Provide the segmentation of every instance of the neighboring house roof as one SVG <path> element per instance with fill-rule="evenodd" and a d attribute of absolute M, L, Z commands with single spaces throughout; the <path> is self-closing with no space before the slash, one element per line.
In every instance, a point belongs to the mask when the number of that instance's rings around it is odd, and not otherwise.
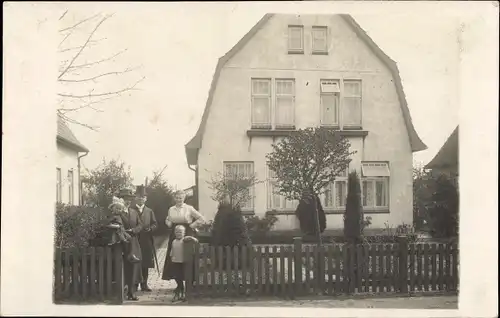
<path fill-rule="evenodd" d="M 457 167 L 459 162 L 458 155 L 459 140 L 458 125 L 453 132 L 448 138 L 444 144 L 433 159 L 424 167 L 430 169 L 435 169 L 453 167 Z"/>
<path fill-rule="evenodd" d="M 61 143 L 79 152 L 89 152 L 89 148 L 88 150 L 84 145 L 80 143 L 73 133 L 66 124 L 62 118 L 58 116 L 57 123 L 57 136 L 56 140 Z"/>
<path fill-rule="evenodd" d="M 368 46 L 374 53 L 389 69 L 393 77 L 405 123 L 410 141 L 412 151 L 415 152 L 427 149 L 427 147 L 419 137 L 413 125 L 398 69 L 395 61 L 385 54 L 351 16 L 346 14 L 339 14 L 353 30 Z M 246 44 L 270 19 L 275 14 L 265 14 L 257 23 L 237 44 L 222 57 L 218 61 L 213 77 L 204 111 L 199 128 L 195 135 L 185 146 L 185 148 L 188 165 L 195 165 L 197 162 L 197 155 L 198 151 L 201 147 L 208 117 L 212 103 L 216 85 L 219 79 L 220 73 L 226 62 L 238 53 Z"/>

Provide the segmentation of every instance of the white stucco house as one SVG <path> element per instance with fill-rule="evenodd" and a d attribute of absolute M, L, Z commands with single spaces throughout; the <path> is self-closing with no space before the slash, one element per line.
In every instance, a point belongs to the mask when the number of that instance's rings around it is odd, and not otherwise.
<path fill-rule="evenodd" d="M 414 129 L 396 63 L 381 50 L 350 15 L 303 15 L 267 14 L 218 62 L 209 92 L 208 98 L 198 131 L 185 147 L 189 167 L 195 171 L 200 213 L 213 220 L 218 204 L 211 199 L 212 192 L 207 183 L 213 174 L 229 169 L 245 173 L 254 173 L 259 180 L 268 180 L 252 187 L 253 198 L 245 206 L 244 213 L 263 216 L 270 212 L 279 218 L 275 230 L 297 229 L 298 223 L 294 214 L 296 202 L 290 202 L 272 192 L 273 182 L 266 164 L 266 154 L 272 151 L 272 144 L 298 128 L 323 126 L 338 129 L 350 140 L 352 150 L 358 151 L 352 158 L 349 170 L 357 170 L 362 178 L 364 214 L 372 218 L 371 228 L 384 228 L 385 221 L 394 226 L 404 223 L 412 225 L 412 154 L 427 148 Z M 346 194 L 346 176 L 338 178 L 321 198 L 327 216 L 327 229 L 342 229 Z"/>
<path fill-rule="evenodd" d="M 80 162 L 81 158 L 89 153 L 89 151 L 85 146 L 81 144 L 63 120 L 58 115 L 57 126 L 57 138 L 56 136 L 57 148 L 56 175 L 56 202 L 58 202 L 73 205 L 81 205 L 82 201 L 81 194 L 80 169 Z"/>

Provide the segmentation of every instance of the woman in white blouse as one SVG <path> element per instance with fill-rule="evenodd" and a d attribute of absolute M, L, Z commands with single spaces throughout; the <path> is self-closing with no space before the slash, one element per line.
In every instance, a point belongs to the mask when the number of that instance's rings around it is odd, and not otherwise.
<path fill-rule="evenodd" d="M 166 218 L 165 223 L 170 229 L 174 229 L 178 225 L 183 225 L 186 229 L 185 236 L 196 236 L 198 227 L 205 223 L 203 216 L 193 207 L 185 203 L 184 204 L 185 194 L 183 191 L 176 191 L 174 195 L 176 204 L 174 206 L 170 207 Z M 162 276 L 162 280 L 167 280 L 174 279 L 172 271 L 169 268 L 171 257 L 171 244 L 175 237 L 175 236 L 172 230 L 169 240 Z"/>

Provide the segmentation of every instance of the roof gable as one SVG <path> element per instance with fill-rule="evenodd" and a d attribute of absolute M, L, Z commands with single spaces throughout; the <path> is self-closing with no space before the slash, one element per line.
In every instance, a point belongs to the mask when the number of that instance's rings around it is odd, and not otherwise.
<path fill-rule="evenodd" d="M 346 14 L 339 14 L 353 30 L 357 35 L 370 49 L 389 69 L 394 80 L 409 139 L 412 151 L 415 152 L 427 149 L 427 147 L 419 137 L 413 125 L 410 113 L 408 107 L 397 65 L 392 59 L 383 52 L 351 16 Z M 243 48 L 246 44 L 275 14 L 266 14 L 248 33 L 243 36 L 233 48 L 220 58 L 217 64 L 209 91 L 207 101 L 198 130 L 195 135 L 185 146 L 186 154 L 188 165 L 197 165 L 197 160 L 198 152 L 202 145 L 202 141 L 216 86 L 222 69 L 227 62 Z"/>
<path fill-rule="evenodd" d="M 79 152 L 89 152 L 89 148 L 88 150 L 84 145 L 80 143 L 73 133 L 60 116 L 58 116 L 57 123 L 57 135 L 56 140 Z"/>
<path fill-rule="evenodd" d="M 457 126 L 433 159 L 424 167 L 430 169 L 452 167 L 458 166 L 459 138 L 458 126 Z"/>

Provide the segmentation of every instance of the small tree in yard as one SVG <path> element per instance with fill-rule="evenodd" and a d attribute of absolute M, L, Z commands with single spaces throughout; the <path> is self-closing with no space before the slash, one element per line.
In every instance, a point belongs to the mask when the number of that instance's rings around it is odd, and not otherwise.
<path fill-rule="evenodd" d="M 349 173 L 348 180 L 348 189 L 346 203 L 346 209 L 344 215 L 344 237 L 351 243 L 355 244 L 361 242 L 362 238 L 362 234 L 364 225 L 363 218 L 363 212 L 361 198 L 361 190 L 360 181 L 357 172 L 353 171 L 354 172 Z"/>
<path fill-rule="evenodd" d="M 85 187 L 88 202 L 87 205 L 104 208 L 106 209 L 111 202 L 112 196 L 118 192 L 122 187 L 130 187 L 132 184 L 132 179 L 130 169 L 130 167 L 126 167 L 124 163 L 114 159 L 110 161 L 103 160 L 102 164 L 93 170 L 89 171 L 86 178 Z"/>
<path fill-rule="evenodd" d="M 317 128 L 300 129 L 278 143 L 273 145 L 273 151 L 267 155 L 269 169 L 276 173 L 278 193 L 291 200 L 298 200 L 310 208 L 297 208 L 299 220 L 305 218 L 304 213 L 314 216 L 315 231 L 318 241 L 321 245 L 321 229 L 326 227 L 326 220 L 323 228 L 320 221 L 318 202 L 318 196 L 324 192 L 326 187 L 342 172 L 347 168 L 351 160 L 350 156 L 356 152 L 349 152 L 350 142 L 337 131 L 321 127 Z M 307 224 L 301 221 L 301 230 L 307 234 L 311 229 L 302 228 L 302 223 Z M 314 198 L 309 200 L 304 198 Z"/>
<path fill-rule="evenodd" d="M 439 175 L 436 179 L 432 196 L 432 200 L 428 205 L 430 224 L 430 228 L 432 236 L 437 237 L 454 237 L 458 235 L 458 217 L 459 199 L 457 189 L 451 180 L 445 175 Z"/>
<path fill-rule="evenodd" d="M 165 220 L 168 212 L 168 209 L 175 204 L 175 202 L 172 188 L 168 183 L 163 177 L 163 172 L 166 166 L 160 171 L 153 172 L 153 176 L 151 180 L 147 185 L 146 189 L 148 194 L 147 199 L 146 205 L 154 211 L 158 224 L 158 231 L 167 231 L 167 228 L 165 224 Z"/>

